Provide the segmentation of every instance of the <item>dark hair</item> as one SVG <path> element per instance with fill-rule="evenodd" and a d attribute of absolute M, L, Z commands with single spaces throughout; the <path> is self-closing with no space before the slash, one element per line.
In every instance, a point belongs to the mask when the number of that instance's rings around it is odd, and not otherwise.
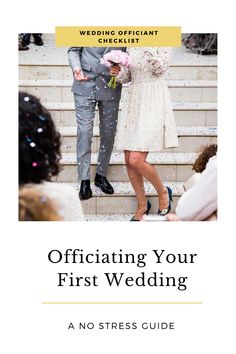
<path fill-rule="evenodd" d="M 204 171 L 209 160 L 209 159 L 217 154 L 217 145 L 215 144 L 209 144 L 211 145 L 204 146 L 202 153 L 199 155 L 195 162 L 193 166 L 193 170 L 197 171 L 195 172 L 201 173 Z"/>
<path fill-rule="evenodd" d="M 59 161 L 61 157 L 60 150 L 60 135 L 56 129 L 50 113 L 40 102 L 36 97 L 24 92 L 20 92 L 19 95 L 19 181 L 20 185 L 28 183 L 40 183 L 45 180 L 50 181 L 52 176 L 54 176 L 58 174 L 60 170 L 59 165 Z"/>

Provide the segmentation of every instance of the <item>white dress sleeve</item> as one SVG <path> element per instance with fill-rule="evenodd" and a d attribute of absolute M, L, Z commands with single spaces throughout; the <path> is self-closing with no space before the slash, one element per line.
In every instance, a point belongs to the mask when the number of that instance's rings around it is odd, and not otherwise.
<path fill-rule="evenodd" d="M 165 47 L 157 48 L 153 47 L 153 48 L 150 47 L 145 50 L 144 53 L 146 57 L 147 61 L 150 64 L 153 74 L 158 75 L 163 75 L 168 68 L 172 51 L 173 50 L 169 47 Z"/>

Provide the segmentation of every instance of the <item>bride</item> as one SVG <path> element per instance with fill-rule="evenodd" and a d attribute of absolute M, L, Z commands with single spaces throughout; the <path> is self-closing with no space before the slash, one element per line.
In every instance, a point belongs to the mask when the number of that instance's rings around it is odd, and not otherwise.
<path fill-rule="evenodd" d="M 154 186 L 159 198 L 159 206 L 158 215 L 165 215 L 171 211 L 172 190 L 164 185 L 156 169 L 146 161 L 149 152 L 159 152 L 165 148 L 170 148 L 178 146 L 178 139 L 176 131 L 176 127 L 168 88 L 163 76 L 168 67 L 171 52 L 171 48 L 140 47 L 135 48 L 129 48 L 128 52 L 131 58 L 131 63 L 128 75 L 131 82 L 124 106 L 122 116 L 118 122 L 116 148 L 124 151 L 128 175 L 136 195 L 138 206 L 135 214 L 131 221 L 141 221 L 144 214 L 148 214 L 151 208 L 150 202 L 146 199 L 144 187 L 144 177 Z M 120 78 L 124 83 L 124 78 L 121 71 Z"/>

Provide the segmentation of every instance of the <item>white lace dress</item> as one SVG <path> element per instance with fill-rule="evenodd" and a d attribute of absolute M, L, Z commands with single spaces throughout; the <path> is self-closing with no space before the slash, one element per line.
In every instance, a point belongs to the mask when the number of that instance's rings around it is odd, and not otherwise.
<path fill-rule="evenodd" d="M 123 89 L 128 91 L 122 107 L 122 113 L 118 122 L 117 135 L 115 145 L 116 149 L 120 150 L 157 152 L 164 149 L 178 146 L 178 140 L 169 91 L 166 82 L 163 77 L 164 72 L 167 70 L 171 52 L 171 48 L 159 48 L 143 47 L 141 48 L 129 48 L 128 53 L 130 54 L 132 63 L 130 69 L 131 83 L 130 87 Z"/>

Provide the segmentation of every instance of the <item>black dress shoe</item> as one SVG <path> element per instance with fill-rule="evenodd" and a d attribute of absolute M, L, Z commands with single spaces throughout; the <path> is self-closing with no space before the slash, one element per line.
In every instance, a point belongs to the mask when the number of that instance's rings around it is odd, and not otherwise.
<path fill-rule="evenodd" d="M 29 35 L 27 34 L 23 35 L 22 38 L 21 43 L 23 47 L 27 47 L 30 43 L 30 33 Z"/>
<path fill-rule="evenodd" d="M 90 187 L 90 180 L 82 180 L 81 182 L 79 196 L 80 200 L 86 200 L 92 198 L 92 191 Z"/>
<path fill-rule="evenodd" d="M 21 51 L 29 50 L 29 47 L 28 46 L 24 46 L 21 42 L 18 47 L 18 50 Z"/>
<path fill-rule="evenodd" d="M 42 35 L 34 35 L 34 41 L 35 45 L 40 46 L 42 46 L 44 44 L 42 39 L 41 36 Z"/>
<path fill-rule="evenodd" d="M 95 186 L 99 187 L 102 191 L 103 192 L 107 194 L 114 194 L 114 190 L 112 186 L 108 181 L 105 176 L 102 176 L 98 174 L 96 174 L 95 179 Z"/>

